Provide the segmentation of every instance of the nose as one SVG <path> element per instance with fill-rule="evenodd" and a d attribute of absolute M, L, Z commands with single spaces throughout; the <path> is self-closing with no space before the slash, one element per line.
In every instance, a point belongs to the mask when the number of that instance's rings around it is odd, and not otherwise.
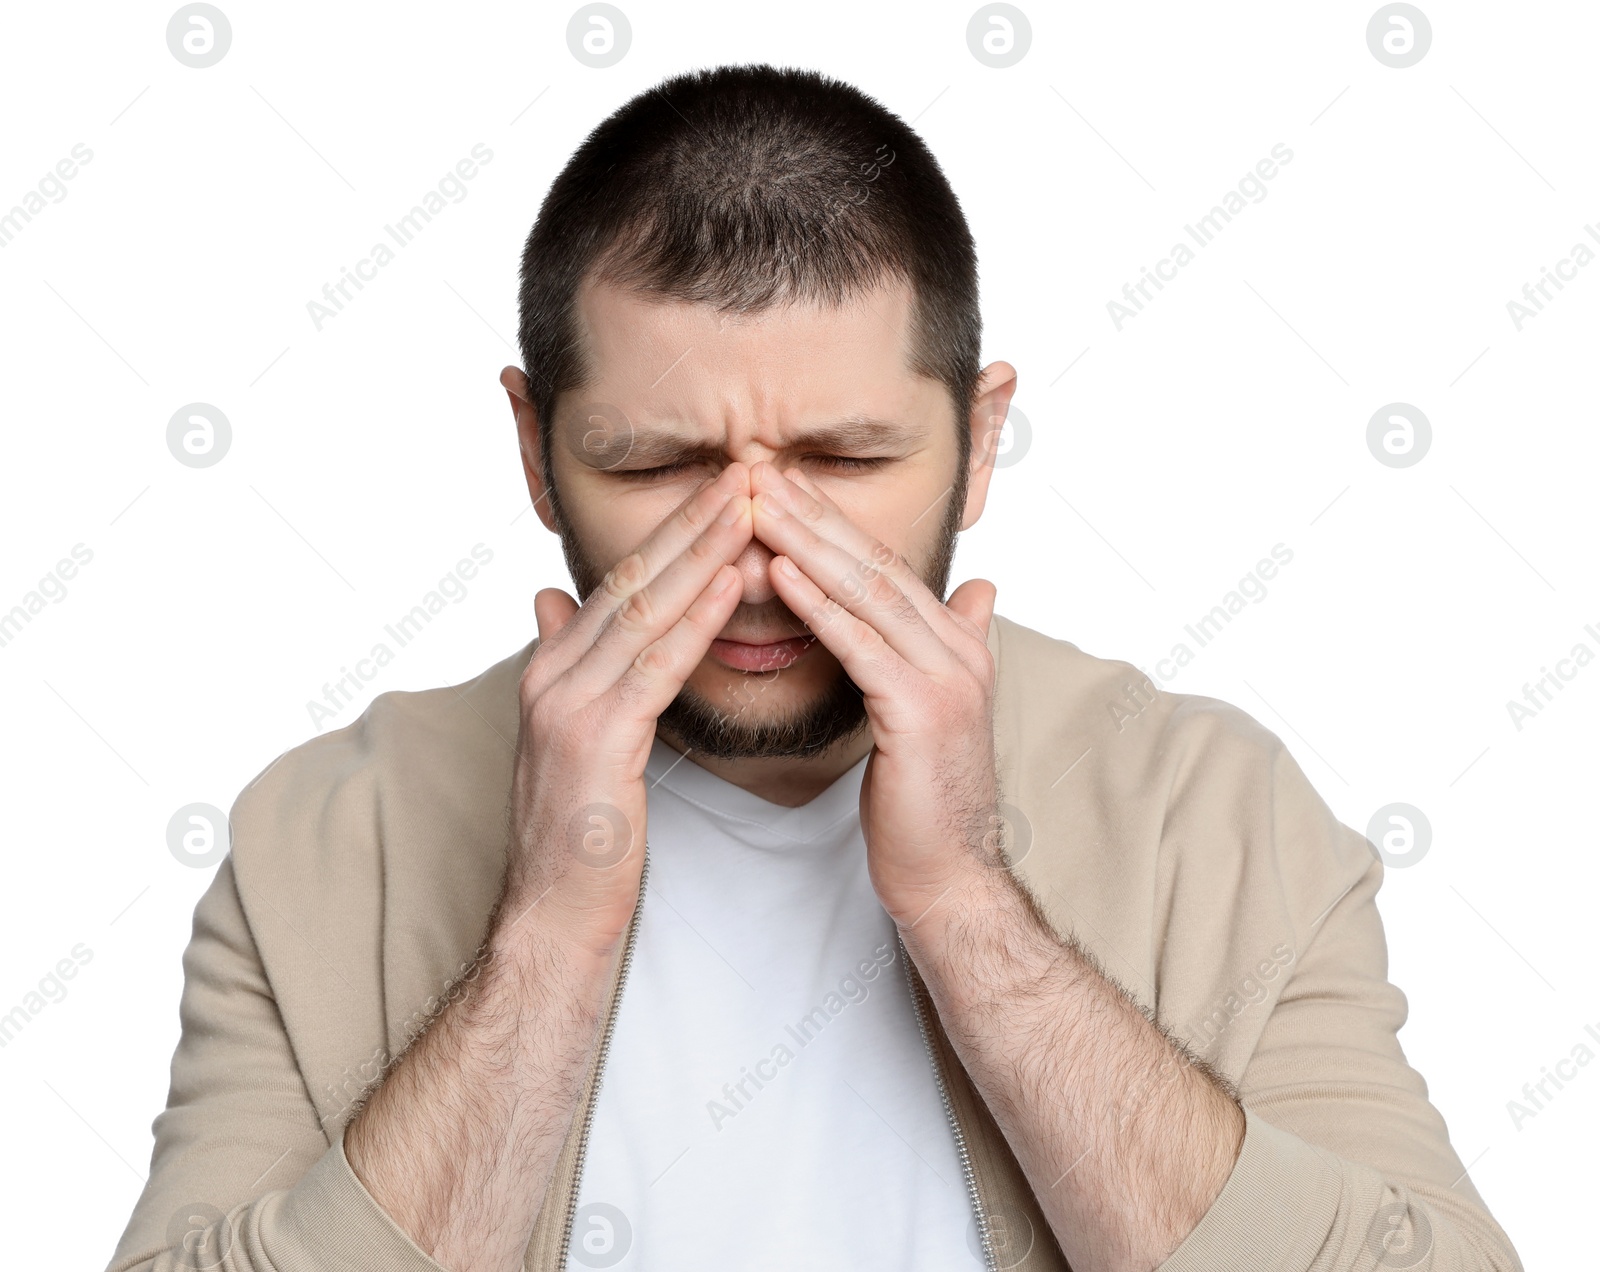
<path fill-rule="evenodd" d="M 764 541 L 754 537 L 730 563 L 738 570 L 742 583 L 741 600 L 732 623 L 749 622 L 758 625 L 765 634 L 774 624 L 789 630 L 802 625 L 770 584 L 770 564 L 776 554 Z M 725 476 L 727 467 L 739 467 L 746 482 L 741 492 L 752 499 L 757 492 L 756 469 L 763 464 L 777 472 L 771 450 L 753 444 L 735 457 L 731 455 L 720 476 Z M 752 607 L 763 607 L 759 617 L 751 612 Z"/>
<path fill-rule="evenodd" d="M 772 601 L 777 595 L 770 582 L 769 566 L 775 554 L 767 545 L 757 538 L 752 538 L 732 563 L 739 572 L 742 580 L 742 590 L 741 603 L 746 606 L 758 605 Z"/>
<path fill-rule="evenodd" d="M 777 594 L 770 584 L 769 565 L 775 554 L 767 545 L 758 539 L 753 538 L 730 563 L 739 571 L 742 582 L 741 607 L 756 606 L 773 602 Z M 729 466 L 741 467 L 747 484 L 742 492 L 749 498 L 754 494 L 754 482 L 751 470 L 761 457 L 751 458 L 742 457 L 732 460 Z"/>

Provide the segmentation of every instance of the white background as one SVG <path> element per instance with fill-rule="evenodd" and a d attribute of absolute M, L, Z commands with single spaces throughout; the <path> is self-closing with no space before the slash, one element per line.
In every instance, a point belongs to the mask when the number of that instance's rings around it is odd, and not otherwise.
<path fill-rule="evenodd" d="M 993 70 L 968 52 L 969 5 L 626 3 L 632 49 L 609 70 L 583 66 L 567 48 L 568 8 L 522 4 L 340 7 L 226 2 L 232 48 L 210 69 L 186 68 L 167 49 L 163 5 L 12 6 L 0 44 L 0 213 L 83 142 L 94 158 L 0 253 L 1 612 L 18 603 L 79 542 L 94 558 L 0 654 L 7 845 L 0 1012 L 10 1011 L 79 942 L 93 959 L 0 1053 L 7 1117 L 8 1266 L 104 1266 L 141 1185 L 166 1087 L 191 909 L 212 875 L 168 853 L 167 820 L 193 801 L 223 807 L 275 756 L 317 731 L 306 707 L 479 542 L 494 560 L 329 728 L 350 722 L 374 693 L 463 681 L 530 638 L 536 588 L 567 582 L 557 543 L 528 512 L 510 413 L 495 377 L 514 352 L 518 253 L 548 184 L 589 128 L 639 90 L 693 66 L 761 59 L 833 72 L 915 123 L 958 191 L 980 247 L 987 359 L 1013 362 L 1032 442 L 998 475 L 986 518 L 963 539 L 953 578 L 990 577 L 1009 618 L 1149 669 L 1278 542 L 1294 561 L 1165 687 L 1234 701 L 1280 735 L 1340 817 L 1358 828 L 1395 800 L 1423 809 L 1434 833 L 1426 858 L 1389 874 L 1380 897 L 1395 980 L 1412 1004 L 1402 1038 L 1477 1185 L 1532 1270 L 1591 1249 L 1600 1065 L 1591 1065 L 1519 1129 L 1506 1105 L 1599 1026 L 1593 809 L 1600 665 L 1590 665 L 1519 731 L 1505 705 L 1581 641 L 1596 653 L 1594 356 L 1600 263 L 1590 264 L 1518 331 L 1506 304 L 1600 225 L 1592 65 L 1600 14 L 1592 5 L 1425 5 L 1433 46 L 1409 69 L 1381 65 L 1365 41 L 1373 3 L 1027 7 L 1033 46 L 1015 67 Z M 494 158 L 408 248 L 319 332 L 305 306 L 481 141 Z M 1106 306 L 1281 141 L 1293 162 L 1119 332 Z M 168 418 L 195 401 L 216 404 L 232 423 L 232 449 L 211 469 L 181 466 L 166 449 Z M 1368 418 L 1390 402 L 1412 403 L 1432 421 L 1432 449 L 1408 469 L 1381 465 L 1366 446 Z"/>

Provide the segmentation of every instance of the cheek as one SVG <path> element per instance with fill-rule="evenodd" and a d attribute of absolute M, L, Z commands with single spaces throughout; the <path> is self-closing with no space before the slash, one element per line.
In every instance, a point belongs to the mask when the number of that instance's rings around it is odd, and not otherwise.
<path fill-rule="evenodd" d="M 936 524 L 950 495 L 956 460 L 953 439 L 948 447 L 930 447 L 876 470 L 857 473 L 833 471 L 821 466 L 802 469 L 804 479 L 825 494 L 852 522 L 885 542 L 914 542 L 923 538 L 930 520 Z"/>
<path fill-rule="evenodd" d="M 563 508 L 579 541 L 592 561 L 606 569 L 630 552 L 640 547 L 676 510 L 691 491 L 687 486 L 683 488 L 640 490 L 583 491 L 576 501 L 563 499 Z"/>
<path fill-rule="evenodd" d="M 872 539 L 884 544 L 915 564 L 926 556 L 942 521 L 949 495 L 941 499 L 941 488 L 932 486 L 926 491 L 910 489 L 910 482 L 875 484 L 870 488 L 865 484 L 836 480 L 830 483 L 817 482 L 846 518 Z"/>

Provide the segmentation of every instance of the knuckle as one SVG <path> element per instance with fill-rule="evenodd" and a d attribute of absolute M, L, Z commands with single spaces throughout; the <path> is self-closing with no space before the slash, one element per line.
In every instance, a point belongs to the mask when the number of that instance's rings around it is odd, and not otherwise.
<path fill-rule="evenodd" d="M 546 677 L 536 655 L 521 676 L 518 686 L 519 705 L 526 714 L 544 693 L 546 685 Z"/>
<path fill-rule="evenodd" d="M 570 715 L 569 709 L 560 701 L 556 693 L 544 693 L 532 703 L 527 712 L 527 719 L 533 739 L 544 745 L 558 735 L 563 724 Z"/>
<path fill-rule="evenodd" d="M 869 599 L 882 604 L 892 604 L 898 612 L 903 613 L 903 604 L 904 598 L 897 584 L 886 574 L 875 569 L 866 575 L 866 591 Z"/>
<path fill-rule="evenodd" d="M 617 613 L 616 618 L 619 627 L 630 632 L 641 632 L 650 630 L 656 615 L 655 607 L 647 591 L 637 591 L 630 596 Z"/>
<path fill-rule="evenodd" d="M 712 556 L 722 558 L 719 549 L 708 536 L 701 536 L 691 543 L 688 550 L 690 556 L 697 561 L 703 561 Z"/>
<path fill-rule="evenodd" d="M 829 596 L 825 596 L 811 611 L 807 620 L 807 626 L 815 632 L 829 629 L 843 611 L 841 606 Z"/>
<path fill-rule="evenodd" d="M 693 497 L 685 504 L 678 514 L 678 519 L 685 530 L 697 537 L 711 525 L 715 509 L 704 497 Z"/>
<path fill-rule="evenodd" d="M 883 644 L 882 638 L 871 625 L 863 622 L 857 622 L 847 627 L 847 638 L 853 646 L 864 654 L 871 655 Z"/>
<path fill-rule="evenodd" d="M 629 673 L 621 677 L 612 690 L 612 699 L 617 709 L 625 715 L 632 715 L 636 706 L 648 696 L 651 684 L 648 673 L 641 670 L 641 660 L 645 659 L 642 652 L 634 663 Z"/>
<path fill-rule="evenodd" d="M 673 666 L 669 651 L 659 641 L 646 647 L 636 658 L 634 666 L 640 673 L 653 679 L 669 674 Z"/>
<path fill-rule="evenodd" d="M 556 690 L 561 682 L 561 668 L 553 651 L 542 658 L 542 646 L 525 670 L 518 684 L 519 704 L 525 714 L 533 710 Z"/>
<path fill-rule="evenodd" d="M 604 590 L 614 599 L 620 600 L 638 592 L 644 583 L 645 565 L 642 553 L 634 552 L 623 558 L 606 573 L 603 583 Z"/>

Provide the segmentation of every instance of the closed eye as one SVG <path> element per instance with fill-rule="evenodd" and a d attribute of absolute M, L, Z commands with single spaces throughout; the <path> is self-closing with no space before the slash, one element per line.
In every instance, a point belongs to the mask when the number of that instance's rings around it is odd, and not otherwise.
<path fill-rule="evenodd" d="M 843 472 L 869 471 L 890 462 L 891 457 L 856 457 L 824 455 L 804 456 L 804 462 L 818 462 Z M 703 461 L 684 460 L 673 464 L 636 470 L 612 469 L 613 475 L 629 480 L 647 480 L 664 478 L 695 467 Z"/>

